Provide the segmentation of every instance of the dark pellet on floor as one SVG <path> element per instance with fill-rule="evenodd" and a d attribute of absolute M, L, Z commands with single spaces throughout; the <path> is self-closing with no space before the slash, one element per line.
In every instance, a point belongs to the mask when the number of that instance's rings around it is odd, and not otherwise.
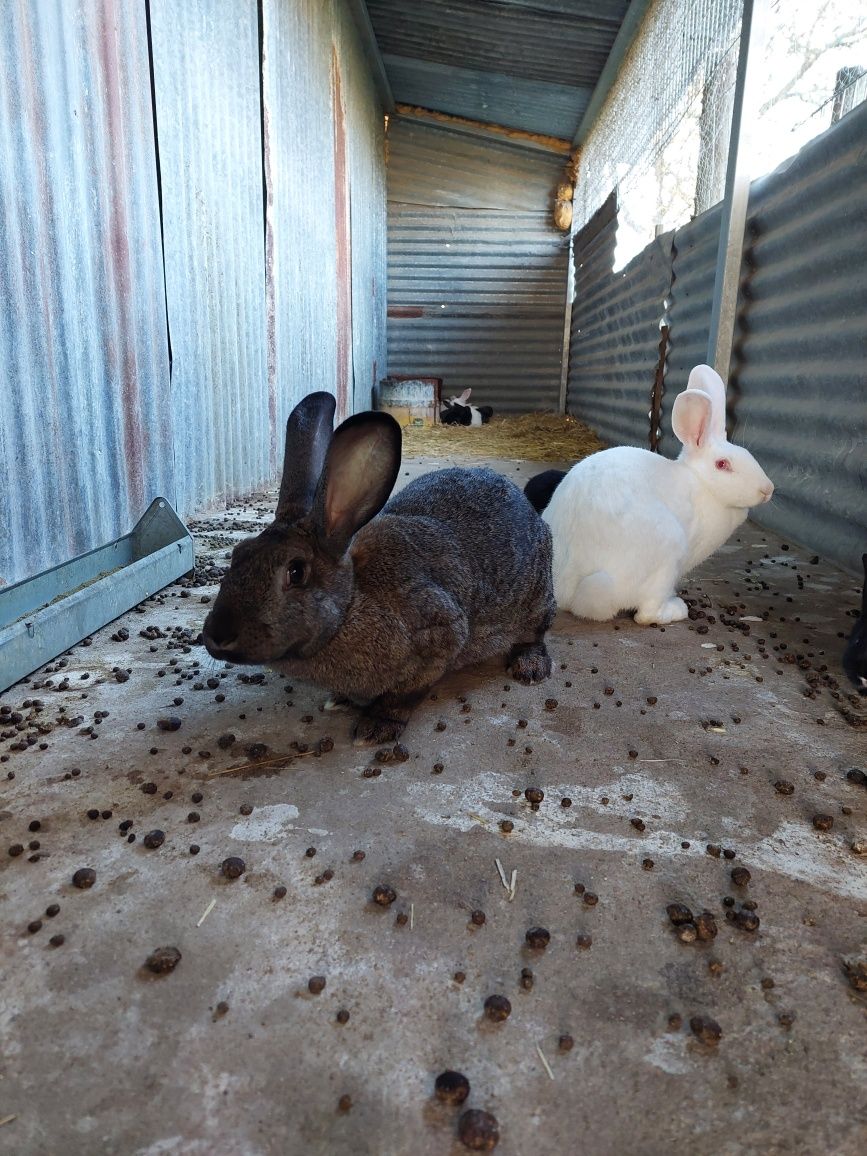
<path fill-rule="evenodd" d="M 165 840 L 165 834 L 162 830 L 156 829 L 147 833 L 143 838 L 143 842 L 146 847 L 150 849 L 156 849 L 162 846 Z"/>
<path fill-rule="evenodd" d="M 722 1036 L 722 1029 L 716 1021 L 707 1016 L 700 1015 L 690 1018 L 690 1027 L 694 1035 L 703 1043 L 708 1046 L 717 1046 Z"/>
<path fill-rule="evenodd" d="M 511 833 L 514 828 L 514 823 L 510 820 L 506 819 L 499 822 L 500 830 L 504 833 Z"/>
<path fill-rule="evenodd" d="M 11 845 L 8 850 L 8 854 L 12 857 L 16 857 L 22 855 L 25 849 L 23 845 L 19 843 Z"/>
<path fill-rule="evenodd" d="M 583 901 L 586 906 L 596 906 L 598 903 L 598 895 L 589 891 L 585 891 L 583 895 Z"/>
<path fill-rule="evenodd" d="M 471 912 L 471 922 L 476 926 L 483 926 L 486 921 L 486 917 L 485 912 L 479 909 L 477 909 Z"/>
<path fill-rule="evenodd" d="M 790 782 L 786 780 L 777 780 L 774 784 L 774 788 L 777 793 L 787 796 L 794 794 L 794 785 Z"/>
<path fill-rule="evenodd" d="M 200 846 L 196 844 L 192 844 L 189 848 L 189 852 L 191 855 L 195 855 L 199 854 L 200 850 Z"/>
<path fill-rule="evenodd" d="M 812 823 L 815 829 L 821 831 L 829 831 L 833 826 L 833 819 L 830 815 L 824 814 L 817 814 L 813 816 Z"/>
<path fill-rule="evenodd" d="M 352 861 L 358 862 L 362 861 L 365 857 L 365 852 L 362 850 L 357 850 L 353 852 L 351 857 Z"/>
<path fill-rule="evenodd" d="M 231 879 L 235 879 L 241 876 L 245 872 L 246 868 L 245 862 L 242 858 L 232 856 L 223 860 L 221 864 L 221 872 L 224 877 Z"/>
<path fill-rule="evenodd" d="M 241 815 L 248 816 L 253 813 L 253 809 L 252 805 L 246 803 L 239 806 L 239 812 Z"/>
<path fill-rule="evenodd" d="M 689 908 L 682 904 L 676 903 L 671 903 L 666 908 L 666 912 L 670 921 L 674 926 L 693 922 L 693 915 Z"/>
<path fill-rule="evenodd" d="M 72 882 L 75 887 L 81 889 L 88 889 L 93 886 L 96 880 L 96 873 L 94 869 L 90 868 L 80 868 L 74 874 L 72 878 Z"/>
<path fill-rule="evenodd" d="M 273 898 L 276 900 L 281 900 L 286 896 L 287 892 L 287 888 L 283 885 L 279 885 L 273 889 Z"/>
<path fill-rule="evenodd" d="M 32 921 L 27 925 L 27 929 L 30 934 L 35 934 L 41 929 L 43 925 L 41 919 L 37 919 Z"/>
<path fill-rule="evenodd" d="M 577 934 L 576 939 L 576 945 L 579 949 L 584 950 L 589 949 L 592 945 L 593 940 L 591 935 L 582 932 Z"/>
<path fill-rule="evenodd" d="M 644 858 L 642 861 L 642 866 L 643 870 L 648 871 L 652 871 L 655 865 L 653 860 L 649 858 Z"/>
<path fill-rule="evenodd" d="M 453 981 L 458 984 L 463 984 L 466 979 L 466 973 L 462 971 L 456 971 L 453 975 Z"/>
<path fill-rule="evenodd" d="M 565 1053 L 571 1051 L 574 1046 L 574 1038 L 569 1034 L 561 1034 L 558 1040 L 558 1047 L 560 1051 Z"/>
<path fill-rule="evenodd" d="M 305 852 L 305 857 L 311 858 L 316 855 L 316 847 L 308 847 Z"/>
<path fill-rule="evenodd" d="M 338 1101 L 338 1111 L 343 1114 L 348 1113 L 352 1107 L 352 1098 L 347 1094 L 343 1094 Z"/>
<path fill-rule="evenodd" d="M 50 938 L 49 942 L 52 947 L 58 947 L 64 944 L 65 940 L 65 936 L 62 934 L 55 934 Z"/>
<path fill-rule="evenodd" d="M 524 793 L 527 801 L 534 805 L 540 804 L 544 799 L 544 792 L 539 788 L 530 787 L 526 788 Z"/>
<path fill-rule="evenodd" d="M 345 1009 L 340 1009 L 336 1014 L 336 1020 L 339 1024 L 344 1025 L 349 1021 L 350 1017 L 349 1011 Z"/>
<path fill-rule="evenodd" d="M 694 918 L 694 923 L 698 939 L 703 942 L 711 941 L 718 933 L 718 929 L 715 918 L 711 912 L 704 912 Z"/>
<path fill-rule="evenodd" d="M 45 914 L 50 918 L 55 917 L 60 911 L 60 906 L 55 903 L 51 903 L 46 909 Z"/>
<path fill-rule="evenodd" d="M 522 989 L 527 990 L 532 990 L 534 983 L 534 975 L 531 969 L 527 968 L 522 968 L 519 982 Z"/>
<path fill-rule="evenodd" d="M 490 1151 L 495 1148 L 499 1140 L 499 1126 L 495 1117 L 489 1113 L 478 1109 L 471 1109 L 464 1113 L 459 1120 L 458 1129 L 458 1136 L 463 1145 L 472 1151 Z"/>
<path fill-rule="evenodd" d="M 494 1022 L 502 1022 L 508 1018 L 512 1010 L 510 1001 L 504 996 L 497 994 L 489 996 L 485 1001 L 484 1006 L 484 1012 L 487 1018 Z"/>
<path fill-rule="evenodd" d="M 387 885 L 378 885 L 374 890 L 372 894 L 372 899 L 374 903 L 380 906 L 386 907 L 392 904 L 397 898 L 397 893 L 393 888 Z"/>
<path fill-rule="evenodd" d="M 551 936 L 548 929 L 541 927 L 534 927 L 527 930 L 525 937 L 526 944 L 531 948 L 537 950 L 544 950 L 550 942 Z"/>
<path fill-rule="evenodd" d="M 736 867 L 730 872 L 732 881 L 737 886 L 745 886 L 750 882 L 751 874 L 745 867 Z"/>
<path fill-rule="evenodd" d="M 435 1080 L 434 1091 L 436 1098 L 444 1103 L 456 1105 L 463 1103 L 470 1094 L 470 1085 L 468 1079 L 461 1073 L 450 1070 L 446 1070 L 438 1075 Z"/>
<path fill-rule="evenodd" d="M 308 984 L 308 990 L 311 994 L 316 995 L 320 994 L 326 987 L 326 978 L 320 975 L 309 977 Z"/>

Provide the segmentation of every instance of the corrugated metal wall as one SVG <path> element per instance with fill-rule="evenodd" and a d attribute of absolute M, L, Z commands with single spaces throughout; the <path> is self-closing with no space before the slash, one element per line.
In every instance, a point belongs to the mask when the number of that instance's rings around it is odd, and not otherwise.
<path fill-rule="evenodd" d="M 373 379 L 385 364 L 385 204 L 384 120 L 352 21 L 343 0 L 266 0 L 264 7 L 264 67 L 266 172 L 269 188 L 269 376 L 276 409 L 277 457 L 282 453 L 282 430 L 291 407 L 308 392 L 323 389 L 337 394 L 344 412 L 369 406 Z"/>
<path fill-rule="evenodd" d="M 448 129 L 397 119 L 390 122 L 388 140 L 388 372 L 397 375 L 439 376 L 450 393 L 473 387 L 473 402 L 491 404 L 499 412 L 557 408 L 559 399 L 569 240 L 551 225 L 551 199 L 565 158 L 504 143 L 483 141 Z"/>
<path fill-rule="evenodd" d="M 671 281 L 671 233 L 662 235 L 619 273 L 613 273 L 617 225 L 616 201 L 613 194 L 575 238 L 575 284 L 570 346 L 570 366 L 567 390 L 567 410 L 587 415 L 602 439 L 613 443 L 647 446 L 652 391 L 659 354 L 660 326 Z"/>
<path fill-rule="evenodd" d="M 274 477 L 282 456 L 282 430 L 289 408 L 307 391 L 322 388 L 342 392 L 344 410 L 369 404 L 371 383 L 385 364 L 385 169 L 382 113 L 346 0 L 150 0 L 150 4 L 108 0 L 22 2 L 0 4 L 0 494 L 0 584 L 15 582 L 126 532 L 157 493 L 167 496 L 182 514 L 257 487 Z M 270 203 L 268 235 L 265 226 L 266 176 Z"/>
<path fill-rule="evenodd" d="M 166 285 L 172 356 L 171 398 L 175 427 L 176 500 L 184 511 L 263 483 L 269 476 L 270 429 L 265 368 L 264 270 L 258 24 L 256 0 L 211 0 L 207 5 L 181 0 L 150 0 L 158 138 L 162 180 Z"/>
<path fill-rule="evenodd" d="M 754 183 L 750 194 L 736 338 L 728 391 L 729 423 L 734 440 L 749 447 L 777 485 L 774 501 L 756 512 L 756 520 L 857 571 L 867 542 L 867 282 L 864 260 L 867 244 L 867 106 L 861 105 L 808 145 L 788 165 Z M 636 317 L 660 316 L 660 281 L 645 271 L 665 268 L 659 245 L 673 253 L 666 296 L 669 343 L 660 425 L 662 453 L 675 457 L 680 448 L 669 427 L 671 401 L 685 385 L 691 366 L 705 360 L 720 223 L 719 205 L 648 248 L 620 274 L 612 273 L 615 221 L 611 203 L 575 238 L 576 290 L 567 407 L 614 443 L 649 444 L 648 404 L 658 358 L 659 331 L 636 328 Z M 607 364 L 625 364 L 626 372 L 607 379 Z M 629 292 L 635 279 L 636 299 Z"/>
<path fill-rule="evenodd" d="M 736 421 L 735 437 L 754 451 L 778 487 L 773 501 L 756 512 L 756 520 L 860 571 L 860 557 L 867 549 L 867 214 L 867 105 L 862 104 L 806 147 L 786 169 L 756 182 L 751 192 L 739 332 L 733 356 L 730 389 Z"/>
<path fill-rule="evenodd" d="M 0 582 L 12 582 L 128 531 L 155 493 L 173 491 L 174 478 L 164 295 L 145 12 L 142 5 L 102 3 L 69 7 L 61 3 L 0 4 L 0 496 Z"/>

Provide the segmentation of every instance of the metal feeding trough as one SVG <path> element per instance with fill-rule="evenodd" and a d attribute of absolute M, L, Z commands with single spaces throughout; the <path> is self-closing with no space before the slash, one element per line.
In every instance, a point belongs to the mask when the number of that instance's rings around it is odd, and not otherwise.
<path fill-rule="evenodd" d="M 0 591 L 0 693 L 8 687 L 193 568 L 195 547 L 187 529 L 165 498 L 156 498 L 129 534 Z"/>

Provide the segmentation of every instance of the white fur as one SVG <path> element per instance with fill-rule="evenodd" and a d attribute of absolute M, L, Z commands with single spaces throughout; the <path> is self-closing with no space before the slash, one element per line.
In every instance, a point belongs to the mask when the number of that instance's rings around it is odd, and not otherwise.
<path fill-rule="evenodd" d="M 684 447 L 675 462 L 643 449 L 622 446 L 600 451 L 576 464 L 558 486 L 542 516 L 552 530 L 554 591 L 558 605 L 581 617 L 604 621 L 624 610 L 634 611 L 638 624 L 668 623 L 687 618 L 687 606 L 674 592 L 680 577 L 718 549 L 747 517 L 750 508 L 770 499 L 774 487 L 754 458 L 743 448 L 732 445 L 725 436 L 725 385 L 708 365 L 693 369 L 686 389 L 674 400 L 671 425 Z M 718 470 L 716 462 L 725 459 L 732 469 Z"/>

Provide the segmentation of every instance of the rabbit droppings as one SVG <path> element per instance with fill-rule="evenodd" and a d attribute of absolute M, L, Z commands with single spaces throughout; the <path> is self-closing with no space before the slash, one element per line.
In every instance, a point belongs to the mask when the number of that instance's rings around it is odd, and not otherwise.
<path fill-rule="evenodd" d="M 544 680 L 552 669 L 544 637 L 556 611 L 551 580 L 551 533 L 514 484 L 491 470 L 455 468 L 424 474 L 388 501 L 400 466 L 402 434 L 390 414 L 369 412 L 350 417 L 332 433 L 335 399 L 319 391 L 301 401 L 288 419 L 283 473 L 275 519 L 259 536 L 238 543 L 202 634 L 211 656 L 236 663 L 267 665 L 286 675 L 307 679 L 337 695 L 366 705 L 354 734 L 357 745 L 378 745 L 398 738 L 414 707 L 445 673 L 505 653 L 512 677 L 527 684 Z"/>
<path fill-rule="evenodd" d="M 684 447 L 675 462 L 644 449 L 621 446 L 597 452 L 576 464 L 555 489 L 542 515 L 553 531 L 554 590 L 558 605 L 583 618 L 606 621 L 622 611 L 633 611 L 637 624 L 666 624 L 687 618 L 687 605 L 674 593 L 679 578 L 718 549 L 747 517 L 750 508 L 770 500 L 774 486 L 750 452 L 727 441 L 725 425 L 725 385 L 712 368 L 702 364 L 692 370 L 686 389 L 677 396 L 672 411 L 672 428 Z"/>

